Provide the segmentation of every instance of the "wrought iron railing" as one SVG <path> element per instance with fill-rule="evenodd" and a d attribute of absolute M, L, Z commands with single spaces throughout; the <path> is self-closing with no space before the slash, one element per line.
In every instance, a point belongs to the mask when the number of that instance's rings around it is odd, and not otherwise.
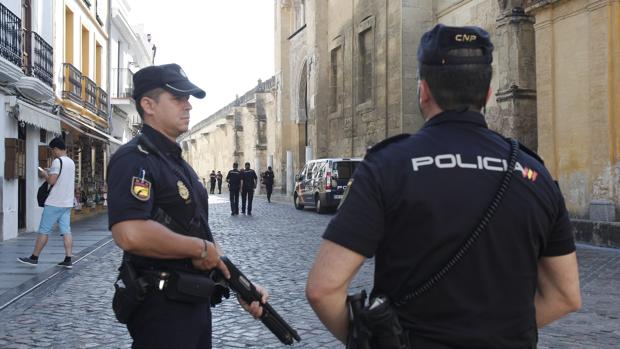
<path fill-rule="evenodd" d="M 96 103 L 97 97 L 97 86 L 94 81 L 93 81 L 86 76 L 82 76 L 82 96 L 83 106 L 90 111 L 96 114 L 97 112 L 97 107 Z"/>
<path fill-rule="evenodd" d="M 63 85 L 62 98 L 70 100 L 81 105 L 82 103 L 82 75 L 80 71 L 70 63 L 63 63 Z"/>
<path fill-rule="evenodd" d="M 98 87 L 97 90 L 97 115 L 101 116 L 102 118 L 107 119 L 108 113 L 108 95 L 102 88 Z"/>
<path fill-rule="evenodd" d="M 21 67 L 22 56 L 21 19 L 1 3 L 0 4 L 0 55 L 14 64 L 19 67 Z"/>
<path fill-rule="evenodd" d="M 133 91 L 133 73 L 127 68 L 113 68 L 112 71 L 111 98 L 131 98 Z"/>
<path fill-rule="evenodd" d="M 35 32 L 31 32 L 33 45 L 32 46 L 32 53 L 30 57 L 30 65 L 27 69 L 27 74 L 36 77 L 51 87 L 53 83 L 53 47 L 49 44 Z"/>

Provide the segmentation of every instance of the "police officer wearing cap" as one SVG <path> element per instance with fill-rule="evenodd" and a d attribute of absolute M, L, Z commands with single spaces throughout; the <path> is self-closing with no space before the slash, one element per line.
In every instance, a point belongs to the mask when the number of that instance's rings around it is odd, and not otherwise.
<path fill-rule="evenodd" d="M 430 281 L 462 248 L 489 208 L 508 169 L 508 158 L 513 148 L 510 141 L 488 129 L 481 111 L 490 95 L 492 45 L 487 32 L 477 27 L 451 27 L 438 25 L 423 35 L 418 51 L 419 74 L 418 95 L 420 110 L 426 122 L 416 134 L 391 137 L 370 149 L 351 180 L 346 197 L 324 233 L 324 240 L 308 278 L 306 293 L 312 307 L 327 328 L 343 342 L 348 336 L 346 303 L 348 285 L 366 259 L 375 256 L 374 284 L 370 297 L 385 296 L 392 306 L 412 348 L 536 348 L 537 329 L 579 308 L 581 300 L 575 248 L 569 218 L 561 192 L 538 156 L 523 146 L 514 147 L 516 158 L 513 174 L 499 204 L 479 235 L 460 258 L 438 280 Z M 410 297 L 406 297 L 427 282 L 431 286 Z"/>
<path fill-rule="evenodd" d="M 137 110 L 144 123 L 141 135 L 121 147 L 110 160 L 108 171 L 108 203 L 109 225 L 115 242 L 124 251 L 123 260 L 128 261 L 140 279 L 139 289 L 144 292 L 141 302 L 131 314 L 126 325 L 134 341 L 133 348 L 211 348 L 211 316 L 209 295 L 203 292 L 198 299 L 173 294 L 184 275 L 196 276 L 185 283 L 203 285 L 208 275 L 206 271 L 217 268 L 228 278 L 230 274 L 220 258 L 221 250 L 214 240 L 208 224 L 208 196 L 196 173 L 182 157 L 176 138 L 188 130 L 191 106 L 188 97 L 204 98 L 205 92 L 190 81 L 178 64 L 145 67 L 134 75 L 134 98 Z M 255 318 L 261 314 L 263 308 L 255 301 L 252 305 L 242 304 Z M 267 292 L 260 286 L 260 292 L 267 298 Z M 177 280 L 171 275 L 179 275 Z"/>
<path fill-rule="evenodd" d="M 238 169 L 238 163 L 234 162 L 233 165 L 233 169 L 229 171 L 226 177 L 226 182 L 228 183 L 229 191 L 229 196 L 231 208 L 231 215 L 239 215 L 239 196 L 242 180 L 241 172 Z"/>

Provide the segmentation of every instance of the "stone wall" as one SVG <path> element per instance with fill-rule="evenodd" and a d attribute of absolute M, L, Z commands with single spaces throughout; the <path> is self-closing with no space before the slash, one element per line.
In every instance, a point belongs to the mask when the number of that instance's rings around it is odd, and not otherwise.
<path fill-rule="evenodd" d="M 232 162 L 238 162 L 241 168 L 247 160 L 257 172 L 266 170 L 269 155 L 274 156 L 276 145 L 276 121 L 274 97 L 274 78 L 264 82 L 260 81 L 256 87 L 196 125 L 187 133 L 179 138 L 185 159 L 191 164 L 201 178 L 207 178 L 212 170 L 220 171 L 225 175 L 232 167 Z M 274 160 L 274 170 L 279 169 L 276 165 Z M 257 160 L 259 167 L 255 168 Z"/>
<path fill-rule="evenodd" d="M 620 1 L 599 1 L 576 0 L 572 1 L 537 1 L 529 10 L 536 18 L 536 52 L 538 103 L 538 127 L 539 150 L 552 174 L 559 179 L 571 216 L 594 220 L 599 207 L 604 208 L 606 202 L 617 218 L 619 197 L 618 185 L 619 177 L 619 142 L 618 138 L 620 110 L 618 101 L 620 78 Z M 615 216 L 606 219 L 616 220 Z"/>

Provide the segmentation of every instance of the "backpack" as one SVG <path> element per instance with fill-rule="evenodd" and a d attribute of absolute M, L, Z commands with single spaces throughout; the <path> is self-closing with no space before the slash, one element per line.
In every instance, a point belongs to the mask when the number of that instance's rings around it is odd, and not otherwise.
<path fill-rule="evenodd" d="M 49 184 L 46 179 L 38 189 L 37 194 L 38 207 L 43 207 L 45 206 L 45 202 L 48 197 L 50 192 L 53 185 L 49 185 Z M 60 162 L 60 172 L 59 170 L 58 178 L 59 178 L 62 172 L 62 159 L 58 158 Z"/>

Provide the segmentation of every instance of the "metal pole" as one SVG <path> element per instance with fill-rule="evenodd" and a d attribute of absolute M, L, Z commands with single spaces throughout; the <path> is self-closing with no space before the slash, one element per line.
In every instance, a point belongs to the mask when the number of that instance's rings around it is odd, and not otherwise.
<path fill-rule="evenodd" d="M 260 159 L 259 157 L 255 157 L 254 162 L 255 172 L 257 173 L 258 181 L 257 187 L 256 194 L 260 194 L 261 192 L 260 176 L 261 172 L 260 167 Z"/>
<path fill-rule="evenodd" d="M 286 154 L 286 192 L 289 197 L 293 194 L 294 183 L 293 164 L 293 152 L 291 151 L 287 151 Z"/>

